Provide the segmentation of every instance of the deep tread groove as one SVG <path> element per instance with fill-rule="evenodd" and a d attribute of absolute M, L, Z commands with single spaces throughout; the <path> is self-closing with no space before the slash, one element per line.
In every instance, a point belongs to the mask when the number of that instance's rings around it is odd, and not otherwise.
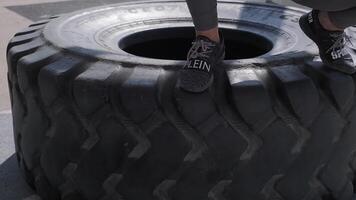
<path fill-rule="evenodd" d="M 275 121 L 277 116 L 275 114 L 272 107 L 270 98 L 265 87 L 261 82 L 257 76 L 254 69 L 240 68 L 227 71 L 228 76 L 231 87 L 231 95 L 236 108 L 238 110 L 242 117 L 257 134 L 261 132 L 269 126 Z"/>
<path fill-rule="evenodd" d="M 160 200 L 171 200 L 170 196 L 169 195 L 169 190 L 176 184 L 176 180 L 165 180 L 157 186 L 155 188 L 153 194 L 155 196 Z"/>
<path fill-rule="evenodd" d="M 144 132 L 140 129 L 138 125 L 134 124 L 136 123 L 126 115 L 121 105 L 113 105 L 117 119 L 121 122 L 129 133 L 137 142 L 137 144 L 131 152 L 129 153 L 128 158 L 133 160 L 137 160 L 139 159 L 150 149 L 151 145 L 150 141 L 149 141 Z M 129 78 L 130 77 L 126 78 L 129 79 Z"/>
<path fill-rule="evenodd" d="M 44 107 L 49 116 L 48 116 L 51 121 L 50 125 L 47 130 L 45 135 L 47 138 L 44 143 L 42 147 L 41 154 L 45 152 L 45 147 L 46 149 L 49 143 L 54 140 L 55 134 L 56 120 L 56 116 L 68 107 L 67 102 L 67 98 L 62 95 L 67 94 L 66 89 L 69 89 L 68 85 L 65 85 L 55 80 L 58 77 L 50 77 L 56 75 L 62 79 L 68 81 L 75 76 L 75 74 L 79 73 L 85 69 L 85 65 L 84 64 L 79 67 L 82 61 L 76 58 L 68 57 L 64 57 L 42 68 L 39 74 L 38 82 L 39 86 L 40 94 L 43 100 Z M 70 177 L 70 169 L 74 169 L 75 163 L 72 163 L 72 165 L 67 165 L 63 171 L 63 177 Z M 48 93 L 58 92 L 50 98 L 48 98 Z M 79 200 L 79 196 L 70 194 L 70 198 L 75 197 Z M 63 198 L 67 198 L 66 195 L 61 194 Z M 53 88 L 46 88 L 51 85 Z M 59 66 L 65 66 L 66 66 L 62 68 Z M 42 155 L 39 156 L 41 159 Z M 53 72 L 55 74 L 50 74 Z"/>
<path fill-rule="evenodd" d="M 276 105 L 274 108 L 278 116 L 295 132 L 298 137 L 298 140 L 296 144 L 292 149 L 291 153 L 297 156 L 295 161 L 293 161 L 292 167 L 282 176 L 278 182 L 278 184 L 273 187 L 275 191 L 279 191 L 280 185 L 284 186 L 283 184 L 290 182 L 294 182 L 297 184 L 298 182 L 292 180 L 298 180 L 298 177 L 293 178 L 292 174 L 296 174 L 296 170 L 299 168 L 293 168 L 293 165 L 299 166 L 298 165 L 299 162 L 302 166 L 305 162 L 300 159 L 307 156 L 303 155 L 306 154 L 308 148 L 310 148 L 309 145 L 312 146 L 311 142 L 312 141 L 308 141 L 313 138 L 311 133 L 309 129 L 305 129 L 296 118 L 288 113 L 288 111 L 280 101 L 278 95 L 275 91 L 276 86 L 274 84 L 279 83 L 272 79 L 275 78 L 274 74 L 270 75 L 263 74 L 259 77 L 265 77 L 261 79 L 263 79 L 270 91 L 275 100 L 274 101 Z M 319 106 L 316 119 L 321 115 L 323 110 L 323 106 Z M 284 199 L 288 199 L 292 197 L 290 193 L 286 196 L 280 192 L 277 193 L 283 196 Z M 317 179 L 315 177 L 314 180 L 310 181 L 305 180 L 305 183 L 313 183 L 311 182 Z M 287 190 L 281 190 L 284 192 L 291 191 L 291 187 Z M 300 175 L 299 177 L 307 177 L 310 175 Z M 295 194 L 292 198 L 297 198 Z M 331 135 L 329 138 L 333 138 Z M 313 125 L 315 122 L 312 122 Z M 325 146 L 326 149 L 328 146 Z"/>
<path fill-rule="evenodd" d="M 264 199 L 268 200 L 272 200 L 276 199 L 280 200 L 284 200 L 286 198 L 283 198 L 281 194 L 275 189 L 276 183 L 283 178 L 284 175 L 274 175 L 265 185 L 261 192 L 261 193 L 264 197 Z"/>
<path fill-rule="evenodd" d="M 261 138 L 249 128 L 243 120 L 239 118 L 237 114 L 226 99 L 227 97 L 225 89 L 228 87 L 226 83 L 227 78 L 225 73 L 219 76 L 220 79 L 218 85 L 220 85 L 216 92 L 216 97 L 217 105 L 219 112 L 224 120 L 234 129 L 236 133 L 240 134 L 246 141 L 248 145 L 244 153 L 241 155 L 240 160 L 247 160 L 251 159 L 254 155 L 260 148 L 264 144 Z"/>
<path fill-rule="evenodd" d="M 306 76 L 300 71 L 298 67 L 294 66 L 290 66 L 280 66 L 277 68 L 270 68 L 269 70 L 270 74 L 274 80 L 277 94 L 282 101 L 280 103 L 285 103 L 286 107 L 294 113 L 300 123 L 304 124 L 308 127 L 314 120 L 318 113 L 319 103 L 319 96 L 315 86 L 312 80 Z M 300 94 L 302 91 L 304 94 L 302 97 Z"/>
<path fill-rule="evenodd" d="M 291 114 L 290 114 L 289 110 L 285 105 L 285 104 L 290 105 L 289 101 L 288 103 L 283 103 L 285 99 L 279 96 L 277 90 L 276 92 L 276 88 L 278 88 L 281 86 L 277 86 L 279 82 L 271 71 L 268 70 L 267 72 L 269 76 L 268 80 L 265 79 L 266 86 L 270 89 L 270 93 L 273 97 L 275 104 L 273 108 L 275 112 L 278 116 L 280 118 L 293 130 L 298 137 L 298 141 L 292 149 L 291 153 L 293 154 L 297 154 L 301 152 L 303 147 L 304 147 L 311 136 L 311 134 L 309 130 L 305 128 L 297 118 L 297 117 Z M 317 113 L 316 116 L 319 116 L 321 112 L 321 108 L 319 107 L 316 113 Z"/>
<path fill-rule="evenodd" d="M 15 84 L 16 84 L 18 80 L 17 77 L 17 73 L 18 63 L 21 58 L 34 52 L 43 45 L 46 43 L 42 40 L 43 39 L 37 38 L 30 42 L 15 46 L 14 46 L 8 50 L 7 55 L 8 66 L 9 66 L 8 70 L 10 75 L 9 77 L 11 81 Z"/>
<path fill-rule="evenodd" d="M 44 28 L 45 26 L 45 24 L 41 24 L 43 25 L 38 25 L 29 27 L 24 29 L 21 31 L 16 33 L 15 36 L 19 36 L 33 33 L 34 32 Z"/>
<path fill-rule="evenodd" d="M 322 198 L 322 196 L 327 195 L 330 193 L 330 192 L 324 184 L 319 178 L 318 175 L 319 177 L 320 172 L 325 165 L 321 165 L 320 167 L 315 170 L 313 177 L 309 182 L 310 189 L 309 193 L 307 193 L 304 199 L 308 200 L 309 199 Z"/>
<path fill-rule="evenodd" d="M 121 72 L 121 76 L 116 78 L 120 81 L 116 83 L 115 82 L 115 86 L 111 93 L 111 102 L 116 102 L 112 106 L 116 112 L 116 117 L 124 126 L 129 131 L 133 131 L 132 127 L 141 130 L 142 135 L 151 143 L 148 139 L 149 135 L 152 133 L 163 124 L 168 121 L 160 110 L 155 110 L 149 117 L 145 117 L 145 120 L 141 123 L 142 119 L 138 119 L 134 120 L 129 117 L 131 116 L 135 116 L 135 108 L 126 107 L 130 110 L 125 110 L 122 100 L 128 96 L 116 95 L 118 90 L 123 93 L 127 86 L 134 87 L 139 91 L 145 92 L 146 90 L 155 91 L 151 87 L 156 88 L 157 82 L 155 77 L 159 78 L 160 71 L 156 71 L 156 69 L 140 69 L 138 68 L 134 70 L 130 70 L 126 69 L 126 72 Z M 127 171 L 133 166 L 143 158 L 152 155 L 145 155 L 151 151 L 150 148 L 139 157 L 133 157 L 129 155 L 136 150 L 134 148 L 140 148 L 139 143 L 141 141 L 136 140 L 137 144 L 133 148 L 128 155 L 125 162 L 115 172 L 122 174 L 123 180 L 115 183 L 116 191 L 120 191 L 122 187 L 126 187 L 124 183 L 129 181 L 130 171 Z M 147 80 L 143 83 L 135 82 L 136 78 L 135 77 L 141 74 L 138 72 L 144 72 L 154 75 L 151 77 L 147 77 Z M 157 186 L 152 195 L 164 195 L 165 191 L 161 191 L 166 187 L 164 182 L 161 188 Z M 148 99 L 152 106 L 157 107 L 151 104 L 153 104 L 151 95 L 147 96 L 142 94 L 141 98 L 148 98 Z M 110 198 L 111 194 L 107 192 L 102 199 Z M 117 192 L 118 196 L 123 196 L 122 195 Z M 156 100 L 156 95 L 152 97 Z M 129 119 L 131 124 L 127 124 Z M 134 93 L 127 95 L 136 95 Z M 149 84 L 151 88 L 147 88 Z M 144 71 L 146 70 L 153 70 L 151 71 Z M 136 136 L 130 135 L 134 138 Z M 140 121 L 139 125 L 137 121 Z"/>
<path fill-rule="evenodd" d="M 46 19 L 38 21 L 37 21 L 33 23 L 30 25 L 28 26 L 30 27 L 34 27 L 39 26 L 43 27 L 41 26 L 44 25 L 50 22 L 52 20 L 50 19 Z"/>
<path fill-rule="evenodd" d="M 226 200 L 226 199 L 223 195 L 223 193 L 226 187 L 231 184 L 232 180 L 223 180 L 219 182 L 210 190 L 210 192 L 208 194 L 208 199 L 211 200 Z"/>
<path fill-rule="evenodd" d="M 17 157 L 19 161 L 20 168 L 23 170 L 26 180 L 32 188 L 34 185 L 34 177 L 30 173 L 26 164 L 23 157 L 21 143 L 22 139 L 21 134 L 22 126 L 28 111 L 28 107 L 26 104 L 25 98 L 23 94 L 20 90 L 17 79 L 17 68 L 19 59 L 34 52 L 37 49 L 44 43 L 42 40 L 38 39 L 35 42 L 24 43 L 20 45 L 12 45 L 12 47 L 7 50 L 8 65 L 9 69 L 8 76 L 9 81 L 12 85 L 8 85 L 11 90 L 12 108 L 14 113 L 16 113 L 17 117 L 14 116 L 13 121 L 14 125 L 15 141 L 17 153 Z"/>
<path fill-rule="evenodd" d="M 149 149 L 151 145 L 149 140 L 146 137 L 142 131 L 126 114 L 122 109 L 120 99 L 114 90 L 115 89 L 111 89 L 109 96 L 110 107 L 114 110 L 115 119 L 123 126 L 130 136 L 131 136 L 135 139 L 137 143 L 130 152 L 129 151 L 125 161 L 122 165 L 106 178 L 103 184 L 103 188 L 105 192 L 104 196 L 100 198 L 103 200 L 120 199 L 124 197 L 118 192 L 119 185 L 125 175 L 125 173 L 134 162 L 142 157 Z M 132 75 L 132 70 L 121 66 L 121 76 L 117 77 L 114 88 L 120 88 L 124 81 L 128 79 Z M 120 105 L 116 105 L 112 102 L 120 102 Z M 139 134 L 133 133 L 139 129 Z M 122 76 L 126 74 L 126 77 Z M 132 154 L 138 154 L 133 156 Z"/>
<path fill-rule="evenodd" d="M 37 38 L 41 35 L 42 32 L 39 30 L 37 31 L 36 31 L 32 33 L 24 35 L 17 36 L 11 39 L 11 40 L 8 45 L 7 50 L 7 52 L 10 51 L 8 50 L 15 46 L 21 45 L 29 42 Z"/>
<path fill-rule="evenodd" d="M 116 200 L 114 199 L 118 200 L 122 199 L 121 195 L 117 192 L 116 188 L 121 180 L 122 180 L 122 175 L 120 174 L 113 173 L 104 181 L 103 186 L 104 189 L 106 194 L 104 194 L 106 195 L 99 200 L 109 200 L 111 199 Z"/>
<path fill-rule="evenodd" d="M 278 151 L 278 153 L 270 150 L 271 148 L 284 149 L 290 150 L 297 142 L 298 138 L 293 131 L 278 116 L 274 108 L 272 111 L 272 115 L 277 117 L 274 121 L 268 123 L 264 123 L 263 128 L 258 128 L 255 130 L 259 130 L 259 135 L 264 142 L 259 151 L 249 160 L 237 165 L 238 167 L 234 170 L 232 182 L 225 192 L 225 196 L 229 199 L 239 198 L 244 199 L 266 199 L 268 197 L 275 197 L 282 198 L 282 196 L 275 188 L 276 177 L 282 176 L 295 159 L 296 155 L 291 153 L 291 151 Z M 263 70 L 257 69 L 253 71 L 257 76 L 249 74 L 249 81 L 253 80 L 254 84 L 262 85 L 267 88 L 263 78 L 260 78 L 260 73 L 265 71 Z M 284 134 L 283 139 L 279 139 L 278 132 L 277 130 L 283 130 Z M 276 166 L 267 168 L 269 169 L 263 167 L 267 163 L 271 166 Z M 224 86 L 220 86 L 217 90 L 223 90 Z M 271 145 L 271 138 L 274 142 L 273 148 Z M 242 181 L 248 178 L 251 179 L 247 182 Z M 275 104 L 273 98 L 271 98 L 271 103 Z M 268 92 L 265 98 L 270 98 Z M 267 77 L 266 73 L 261 77 Z"/>
<path fill-rule="evenodd" d="M 165 112 L 164 112 L 167 117 L 172 124 L 177 128 L 191 145 L 191 149 L 189 153 L 184 157 L 184 162 L 193 162 L 201 158 L 206 151 L 207 151 L 207 147 L 205 143 L 201 137 L 196 132 L 188 123 L 184 121 L 178 112 L 173 104 L 169 103 L 169 100 L 173 98 L 173 93 L 169 93 L 167 92 L 169 89 L 172 90 L 172 84 L 167 82 L 169 80 L 160 80 L 168 83 L 160 82 L 160 93 L 159 98 Z M 167 74 L 172 72 L 161 72 L 167 77 L 172 75 Z M 168 86 L 162 86 L 166 84 Z M 160 76 L 163 77 L 163 75 Z M 173 82 L 173 80 L 170 81 Z"/>
<path fill-rule="evenodd" d="M 190 150 L 186 154 L 182 162 L 181 166 L 176 170 L 168 177 L 155 187 L 154 195 L 161 200 L 171 200 L 171 195 L 170 191 L 175 187 L 185 173 L 189 171 L 196 164 L 200 162 L 205 160 L 208 149 L 207 145 L 202 137 L 198 134 L 196 130 L 189 125 L 182 116 L 177 109 L 175 104 L 173 103 L 175 83 L 176 83 L 176 78 L 171 71 L 164 71 L 162 70 L 158 80 L 158 101 L 165 115 L 168 120 L 180 133 L 185 139 L 190 146 Z"/>
<path fill-rule="evenodd" d="M 95 65 L 93 65 L 81 73 L 77 75 L 76 79 L 70 87 L 71 107 L 74 112 L 75 118 L 79 121 L 81 125 L 84 129 L 86 133 L 86 137 L 81 141 L 80 150 L 79 154 L 76 156 L 75 160 L 69 162 L 64 168 L 62 173 L 65 179 L 61 186 L 60 186 L 62 198 L 66 198 L 76 194 L 78 192 L 77 185 L 75 182 L 75 174 L 78 168 L 87 153 L 88 154 L 95 146 L 99 142 L 100 138 L 99 134 L 95 126 L 102 120 L 103 113 L 107 113 L 109 109 L 106 106 L 97 108 L 95 111 L 93 111 L 90 117 L 86 116 L 83 112 L 77 105 L 74 96 L 75 91 L 74 86 L 81 76 L 91 70 L 91 68 L 95 68 Z M 107 70 L 103 70 L 104 75 L 110 76 L 115 71 L 111 71 L 110 65 Z M 98 76 L 99 79 L 103 77 Z"/>
<path fill-rule="evenodd" d="M 319 87 L 328 98 L 330 98 L 330 101 L 336 110 L 340 111 L 340 115 L 346 116 L 345 114 L 349 113 L 352 108 L 354 101 L 353 101 L 355 93 L 355 87 L 354 82 L 351 76 L 346 76 L 339 72 L 333 71 L 326 69 L 322 63 L 316 62 L 308 62 L 303 68 L 304 72 L 314 80 L 315 82 L 319 83 Z"/>
<path fill-rule="evenodd" d="M 56 199 L 57 193 L 53 187 L 49 183 L 43 172 L 42 168 L 40 166 L 40 155 L 44 150 L 39 150 L 34 149 L 40 153 L 33 152 L 33 156 L 37 159 L 34 163 L 31 163 L 30 168 L 32 172 L 34 177 L 33 181 L 37 191 L 43 198 L 52 199 Z M 16 62 L 16 66 L 20 69 L 15 71 L 23 70 L 23 63 L 26 62 L 26 69 L 31 70 L 35 69 L 35 71 L 40 71 L 36 68 L 42 65 L 42 66 L 49 62 L 51 58 L 55 57 L 58 52 L 56 51 L 43 53 L 43 56 L 38 58 L 34 58 L 34 53 L 42 54 L 40 49 L 35 52 L 29 51 L 32 53 L 26 55 Z M 28 102 L 30 98 L 41 111 L 41 114 L 50 113 L 44 109 L 44 105 L 41 100 L 41 99 L 36 96 L 38 92 L 37 84 L 36 79 L 38 73 L 34 73 L 33 76 L 25 75 L 30 77 L 28 80 L 32 79 L 36 80 L 31 82 L 26 83 L 28 88 L 28 89 L 24 90 L 24 87 L 21 87 L 21 82 L 19 88 L 26 98 L 27 105 L 31 105 L 33 103 Z M 29 118 L 28 111 L 24 117 L 25 123 L 29 124 L 31 123 L 27 121 L 34 120 Z M 22 135 L 23 133 L 29 130 L 22 127 L 21 131 Z M 44 123 L 48 120 L 48 116 L 42 116 L 46 120 Z M 46 134 L 43 134 L 42 138 L 42 141 Z M 24 48 L 27 44 L 23 44 Z M 47 131 L 43 129 L 44 133 Z M 18 75 L 13 77 L 18 77 Z"/>
<path fill-rule="evenodd" d="M 331 154 L 330 158 L 323 169 L 318 175 L 318 180 L 320 180 L 328 191 L 328 193 L 324 194 L 323 199 L 343 199 L 345 195 L 350 195 L 351 191 L 350 187 L 350 183 L 354 175 L 353 170 L 350 164 L 349 164 L 352 160 L 352 153 L 349 158 L 347 155 L 342 154 L 338 154 L 343 156 L 345 161 L 336 161 L 335 160 L 333 164 L 333 158 L 337 160 L 340 156 L 336 157 Z M 343 143 L 349 141 L 351 136 L 347 134 L 352 126 L 350 119 L 355 111 L 356 107 L 355 103 L 351 107 L 347 108 L 348 106 L 341 108 L 337 102 L 336 97 L 332 95 L 332 88 L 328 88 L 324 87 L 325 82 L 328 79 L 320 79 L 325 77 L 330 78 L 334 72 L 327 69 L 322 65 L 318 63 L 313 63 L 315 64 L 308 63 L 304 69 L 307 75 L 314 79 L 314 81 L 319 83 L 320 90 L 324 97 L 328 101 L 331 106 L 333 111 L 342 119 L 343 123 L 343 127 L 341 132 L 334 140 L 333 154 L 336 154 L 338 147 L 342 152 Z M 337 168 L 332 171 L 343 170 L 337 174 L 343 174 L 343 179 L 347 183 L 339 183 L 337 187 L 335 187 L 335 176 L 330 169 L 331 167 Z M 353 102 L 356 102 L 355 87 L 352 87 L 353 90 L 352 95 Z M 339 168 L 341 162 L 347 163 L 346 168 Z M 356 149 L 356 147 L 350 151 L 354 152 Z M 355 81 L 352 79 L 353 85 L 355 85 Z"/>

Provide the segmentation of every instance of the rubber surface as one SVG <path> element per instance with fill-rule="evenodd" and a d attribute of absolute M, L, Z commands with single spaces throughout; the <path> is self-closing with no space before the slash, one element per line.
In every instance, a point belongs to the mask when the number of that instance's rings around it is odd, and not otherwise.
<path fill-rule="evenodd" d="M 55 20 L 48 25 L 46 21 L 34 24 L 14 36 L 8 47 L 9 82 L 11 94 L 17 157 L 21 168 L 27 180 L 43 199 L 84 200 L 114 200 L 121 199 L 136 200 L 149 199 L 170 200 L 231 200 L 235 199 L 250 200 L 260 199 L 311 200 L 350 200 L 354 192 L 356 136 L 355 77 L 326 69 L 320 62 L 313 61 L 315 49 L 310 42 L 298 42 L 301 36 L 284 40 L 299 43 L 291 48 L 258 58 L 235 61 L 226 61 L 216 74 L 213 86 L 207 91 L 198 95 L 184 92 L 176 87 L 177 70 L 182 62 L 147 59 L 131 56 L 131 62 L 127 57 L 121 61 L 106 59 L 87 52 L 61 48 L 62 43 L 47 38 L 43 31 L 44 27 L 55 27 L 60 21 L 69 19 L 70 15 Z M 268 7 L 275 13 L 282 8 Z M 256 9 L 264 6 L 248 4 Z M 295 31 L 299 22 L 293 22 Z M 310 52 L 301 52 L 303 48 Z M 145 64 L 137 64 L 145 61 L 149 61 Z"/>

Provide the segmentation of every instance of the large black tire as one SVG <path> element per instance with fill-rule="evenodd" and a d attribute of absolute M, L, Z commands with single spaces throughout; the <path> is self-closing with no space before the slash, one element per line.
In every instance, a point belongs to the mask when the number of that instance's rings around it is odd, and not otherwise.
<path fill-rule="evenodd" d="M 214 85 L 207 91 L 201 94 L 186 93 L 176 87 L 176 72 L 185 61 L 145 58 L 128 54 L 116 47 L 119 39 L 135 32 L 159 27 L 192 26 L 189 13 L 184 2 L 172 2 L 162 1 L 115 5 L 87 10 L 63 16 L 52 21 L 39 22 L 16 34 L 9 44 L 7 53 L 9 70 L 8 76 L 12 102 L 16 148 L 19 164 L 27 180 L 44 200 L 60 199 L 69 200 L 119 200 L 171 200 L 262 200 L 273 199 L 296 200 L 350 200 L 354 192 L 354 183 L 356 139 L 355 77 L 328 70 L 320 62 L 312 61 L 316 54 L 316 48 L 302 33 L 298 25 L 298 19 L 305 11 L 292 8 L 224 1 L 219 3 L 219 10 L 222 26 L 231 27 L 231 23 L 239 23 L 239 28 L 276 38 L 274 48 L 270 52 L 256 58 L 237 60 L 225 60 L 223 69 L 216 72 Z M 237 20 L 237 13 L 244 9 L 241 19 Z"/>

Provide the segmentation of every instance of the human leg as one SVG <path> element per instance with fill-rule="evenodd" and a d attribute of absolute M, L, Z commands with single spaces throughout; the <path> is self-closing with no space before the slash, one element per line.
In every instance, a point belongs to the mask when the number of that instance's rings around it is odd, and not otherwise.
<path fill-rule="evenodd" d="M 346 46 L 347 37 L 345 34 L 344 29 L 348 27 L 356 24 L 356 1 L 344 0 L 334 0 L 330 1 L 314 0 L 293 0 L 296 2 L 313 8 L 313 11 L 301 17 L 300 22 L 301 27 L 305 34 L 317 44 L 322 61 L 329 67 L 346 73 L 351 74 L 356 72 L 356 67 L 351 55 Z M 329 10 L 322 10 L 327 9 Z"/>
<path fill-rule="evenodd" d="M 356 1 L 354 0 L 330 0 L 326 1 L 322 0 L 292 0 L 295 2 L 302 5 L 312 8 L 316 10 L 322 11 L 327 14 L 327 15 L 332 23 L 340 29 L 344 29 L 350 26 L 352 26 L 356 25 Z M 322 23 L 328 20 L 328 19 L 324 17 L 324 21 L 322 18 L 321 21 Z"/>
<path fill-rule="evenodd" d="M 218 25 L 217 3 L 217 1 L 215 0 L 186 0 L 190 13 L 192 17 L 196 32 L 196 35 L 203 35 L 216 42 L 219 42 Z"/>
<path fill-rule="evenodd" d="M 332 23 L 336 26 L 342 29 L 344 29 L 348 27 L 356 25 L 356 6 L 354 7 L 345 10 L 339 11 L 332 11 L 328 12 L 329 17 Z M 355 3 L 356 4 L 356 0 Z"/>
<path fill-rule="evenodd" d="M 217 2 L 217 0 L 186 0 L 188 7 L 192 17 L 195 28 L 198 31 L 205 31 L 214 28 L 218 26 Z"/>
<path fill-rule="evenodd" d="M 292 0 L 295 2 L 301 5 L 318 10 L 329 11 L 331 12 L 340 11 L 346 10 L 351 8 L 356 7 L 356 1 L 354 0 L 310 0 Z"/>
<path fill-rule="evenodd" d="M 224 59 L 225 53 L 224 41 L 221 33 L 218 29 L 217 2 L 216 0 L 186 0 L 190 12 L 194 23 L 196 34 L 196 38 L 187 55 L 187 62 L 180 71 L 178 81 L 180 88 L 190 92 L 202 92 L 209 88 L 213 81 L 214 68 Z"/>

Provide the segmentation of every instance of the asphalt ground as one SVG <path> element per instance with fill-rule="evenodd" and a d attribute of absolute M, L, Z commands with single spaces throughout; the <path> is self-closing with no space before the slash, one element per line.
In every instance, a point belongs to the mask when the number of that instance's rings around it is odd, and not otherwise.
<path fill-rule="evenodd" d="M 33 200 L 38 199 L 33 195 L 33 191 L 28 187 L 23 179 L 16 160 L 12 129 L 12 119 L 10 101 L 6 76 L 7 72 L 6 55 L 5 51 L 8 42 L 15 33 L 28 25 L 32 22 L 51 16 L 74 11 L 86 8 L 128 1 L 131 0 L 0 0 L 0 200 L 20 200 L 24 199 L 29 200 Z M 249 0 L 255 2 L 266 2 L 294 6 L 297 5 L 288 0 Z"/>

